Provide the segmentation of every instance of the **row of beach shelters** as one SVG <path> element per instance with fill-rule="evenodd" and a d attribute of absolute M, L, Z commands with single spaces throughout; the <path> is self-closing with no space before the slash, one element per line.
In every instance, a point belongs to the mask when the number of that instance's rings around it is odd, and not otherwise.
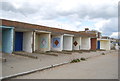
<path fill-rule="evenodd" d="M 111 48 L 110 37 L 106 36 L 102 36 L 101 32 L 94 30 L 89 30 L 89 28 L 85 28 L 85 29 L 86 30 L 81 32 L 85 32 L 89 34 L 93 33 L 96 34 L 97 39 L 92 39 L 93 41 L 97 41 L 97 45 L 96 43 L 97 48 L 95 49 L 102 50 L 111 50 Z M 93 44 L 95 44 L 94 42 Z M 92 49 L 93 49 L 93 48 L 92 47 Z"/>
<path fill-rule="evenodd" d="M 26 23 L 22 22 L 14 21 L 3 19 L 0 20 L 2 23 L 0 24 L 0 28 L 2 31 L 2 32 L 0 31 L 2 40 L 0 40 L 0 51 L 4 53 L 12 53 L 18 51 L 22 51 L 31 53 L 39 51 L 61 51 L 66 50 L 70 51 L 75 50 L 96 50 L 97 48 L 97 39 L 96 34 L 83 32 L 72 31 L 56 28 L 55 28 L 44 26 L 33 24 Z"/>
<path fill-rule="evenodd" d="M 109 39 L 105 39 L 101 38 L 103 39 L 98 39 L 98 43 L 97 41 L 98 45 L 97 43 L 97 49 L 110 50 L 111 49 L 110 46 L 110 40 Z"/>

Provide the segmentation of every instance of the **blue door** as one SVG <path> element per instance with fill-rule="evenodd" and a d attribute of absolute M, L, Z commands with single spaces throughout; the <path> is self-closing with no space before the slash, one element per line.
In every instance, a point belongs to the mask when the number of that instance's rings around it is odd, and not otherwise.
<path fill-rule="evenodd" d="M 98 41 L 97 44 L 97 49 L 100 49 L 100 41 Z"/>
<path fill-rule="evenodd" d="M 15 51 L 22 51 L 23 43 L 23 32 L 15 32 Z"/>

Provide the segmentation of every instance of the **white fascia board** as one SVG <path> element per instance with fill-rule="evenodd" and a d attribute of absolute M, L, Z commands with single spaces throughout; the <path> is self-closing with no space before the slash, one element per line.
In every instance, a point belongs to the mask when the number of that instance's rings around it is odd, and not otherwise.
<path fill-rule="evenodd" d="M 96 40 L 105 41 L 109 41 L 111 39 L 98 39 Z"/>
<path fill-rule="evenodd" d="M 51 32 L 39 30 L 35 30 L 35 32 L 40 33 L 51 33 Z"/>
<path fill-rule="evenodd" d="M 68 34 L 64 34 L 64 36 L 73 36 L 75 35 Z"/>

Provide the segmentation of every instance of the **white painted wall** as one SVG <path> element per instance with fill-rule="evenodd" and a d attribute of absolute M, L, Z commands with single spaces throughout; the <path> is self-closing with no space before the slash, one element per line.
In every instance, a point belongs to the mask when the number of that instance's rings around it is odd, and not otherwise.
<path fill-rule="evenodd" d="M 39 44 L 39 35 L 37 35 L 36 31 L 34 37 L 34 43 L 35 41 L 34 45 L 35 49 L 34 47 L 34 51 L 37 50 L 39 50 L 39 46 L 38 48 Z"/>
<path fill-rule="evenodd" d="M 106 47 L 107 45 L 107 50 L 108 50 L 112 49 L 110 47 L 110 39 L 109 41 L 108 39 L 107 43 Z"/>
<path fill-rule="evenodd" d="M 100 40 L 100 49 L 110 50 L 110 40 Z"/>
<path fill-rule="evenodd" d="M 81 37 L 81 48 L 79 49 L 86 50 L 90 50 L 91 46 L 90 38 L 88 37 Z"/>
<path fill-rule="evenodd" d="M 49 33 L 48 36 L 49 43 L 47 51 L 50 51 L 51 49 L 51 33 Z"/>
<path fill-rule="evenodd" d="M 74 44 L 75 40 L 78 44 L 75 46 L 73 43 L 73 51 L 74 50 L 80 50 L 81 44 L 81 37 L 73 37 L 73 42 Z"/>
<path fill-rule="evenodd" d="M 63 36 L 63 50 L 72 50 L 73 44 L 72 46 L 73 42 L 73 36 Z"/>
<path fill-rule="evenodd" d="M 38 48 L 36 42 L 37 44 L 37 37 L 36 32 L 33 32 L 34 38 L 34 42 L 33 40 L 34 44 L 34 45 L 33 49 L 34 47 L 33 51 L 36 52 L 34 51 Z"/>
<path fill-rule="evenodd" d="M 115 46 L 115 50 L 119 50 L 120 47 L 117 43 Z"/>
<path fill-rule="evenodd" d="M 51 50 L 54 51 L 62 51 L 63 49 L 63 35 L 52 35 L 51 41 L 52 45 L 51 43 Z M 53 47 L 53 43 L 52 40 L 53 42 L 53 38 L 60 38 L 60 47 L 55 48 Z"/>
<path fill-rule="evenodd" d="M 36 50 L 43 51 L 50 51 L 51 41 L 51 34 L 49 33 L 35 33 L 34 36 L 34 48 L 35 46 L 34 51 Z M 42 38 L 45 37 L 48 39 L 48 44 L 47 48 L 40 48 L 40 38 Z"/>
<path fill-rule="evenodd" d="M 23 51 L 29 52 L 32 53 L 32 49 L 33 37 L 33 32 L 24 32 L 23 35 Z"/>

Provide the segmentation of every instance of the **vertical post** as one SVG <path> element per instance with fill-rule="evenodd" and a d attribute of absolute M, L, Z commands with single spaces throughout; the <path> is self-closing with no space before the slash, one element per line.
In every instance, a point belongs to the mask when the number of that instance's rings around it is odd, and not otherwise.
<path fill-rule="evenodd" d="M 32 54 L 34 51 L 34 30 L 32 33 Z"/>
<path fill-rule="evenodd" d="M 11 51 L 12 54 L 14 47 L 14 28 L 11 29 L 11 33 L 12 37 L 11 35 L 12 39 L 12 43 L 11 41 L 12 44 Z"/>

